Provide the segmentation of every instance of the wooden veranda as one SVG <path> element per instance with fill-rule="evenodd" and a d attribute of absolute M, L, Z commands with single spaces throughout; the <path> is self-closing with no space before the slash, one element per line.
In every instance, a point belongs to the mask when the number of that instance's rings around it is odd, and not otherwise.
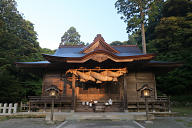
<path fill-rule="evenodd" d="M 50 111 L 51 105 L 52 97 L 48 96 L 30 96 L 29 99 L 28 105 L 28 110 L 31 111 L 43 111 L 45 112 Z M 171 111 L 170 102 L 170 98 L 166 96 L 158 96 L 156 100 L 149 100 L 149 110 L 152 112 L 156 112 L 154 111 L 160 112 L 162 111 L 167 112 L 165 111 L 169 112 Z M 72 101 L 71 97 L 64 96 L 60 96 L 54 98 L 55 111 L 61 111 L 59 112 L 67 111 L 71 111 L 73 107 L 72 104 L 73 104 Z M 128 102 L 127 110 L 131 112 L 136 112 L 145 111 L 145 102 L 143 101 L 130 101 L 132 102 Z M 124 106 L 122 101 L 114 101 L 113 106 L 107 106 L 105 110 L 105 112 L 108 112 L 113 111 L 114 113 L 114 107 L 116 108 L 117 106 L 120 107 L 119 111 L 116 112 L 123 112 L 124 110 Z M 88 112 L 93 112 L 93 108 L 87 105 L 85 106 L 83 106 L 87 113 Z M 82 105 L 82 102 L 80 101 L 75 101 L 76 106 Z M 100 101 L 101 104 L 104 104 L 104 101 Z M 81 109 L 80 111 L 82 111 Z"/>

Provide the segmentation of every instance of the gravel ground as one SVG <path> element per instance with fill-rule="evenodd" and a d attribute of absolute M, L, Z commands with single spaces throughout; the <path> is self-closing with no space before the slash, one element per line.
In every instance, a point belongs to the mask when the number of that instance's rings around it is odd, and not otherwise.
<path fill-rule="evenodd" d="M 44 118 L 15 118 L 17 119 L 12 119 L 1 121 L 0 122 L 0 128 L 52 128 L 57 127 L 55 126 L 59 124 L 60 123 L 52 124 L 47 124 Z"/>
<path fill-rule="evenodd" d="M 59 128 L 140 128 L 139 126 L 132 121 L 107 121 L 102 120 L 98 121 L 67 121 L 67 123 L 66 123 L 61 127 Z"/>
<path fill-rule="evenodd" d="M 88 120 L 74 121 L 56 122 L 55 124 L 47 124 L 47 122 L 42 118 L 19 118 L 0 121 L 0 128 L 192 128 L 192 117 L 159 117 L 152 121 L 152 123 L 146 123 L 143 121 L 136 121 L 138 122 L 133 121 L 129 120 L 131 121 L 107 120 L 96 120 L 92 121 Z"/>
<path fill-rule="evenodd" d="M 152 122 L 154 123 L 146 123 L 143 121 L 138 122 L 143 126 L 147 128 L 192 128 L 192 117 L 156 117 L 156 119 Z"/>

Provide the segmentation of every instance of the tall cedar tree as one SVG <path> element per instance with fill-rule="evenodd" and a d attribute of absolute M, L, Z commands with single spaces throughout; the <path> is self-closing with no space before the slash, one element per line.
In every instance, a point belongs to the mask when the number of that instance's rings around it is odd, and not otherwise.
<path fill-rule="evenodd" d="M 156 5 L 161 5 L 158 3 L 161 3 L 161 0 L 125 0 L 117 0 L 116 4 L 115 2 L 115 6 L 117 9 L 118 13 L 122 14 L 123 16 L 120 18 L 123 19 L 127 24 L 127 32 L 129 33 L 137 31 L 139 29 L 141 29 L 142 41 L 142 43 L 143 53 L 146 54 L 146 47 L 145 30 L 145 24 L 146 26 L 149 20 L 153 21 L 152 20 L 158 15 L 160 8 Z"/>

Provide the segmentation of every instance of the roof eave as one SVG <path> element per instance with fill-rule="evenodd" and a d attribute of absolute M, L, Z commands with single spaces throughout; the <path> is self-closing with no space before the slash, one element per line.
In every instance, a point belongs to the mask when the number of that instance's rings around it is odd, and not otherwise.
<path fill-rule="evenodd" d="M 146 54 L 142 55 L 128 56 L 118 56 L 110 52 L 103 50 L 96 50 L 98 51 L 94 51 L 87 54 L 81 57 L 67 57 L 55 56 L 44 54 L 43 53 L 44 58 L 51 62 L 58 62 L 75 63 L 83 63 L 89 60 L 89 59 L 93 59 L 95 56 L 100 55 L 105 55 L 105 57 L 106 57 L 113 60 L 113 61 L 118 62 L 130 62 L 140 60 L 150 60 L 154 58 L 155 56 L 155 54 Z"/>

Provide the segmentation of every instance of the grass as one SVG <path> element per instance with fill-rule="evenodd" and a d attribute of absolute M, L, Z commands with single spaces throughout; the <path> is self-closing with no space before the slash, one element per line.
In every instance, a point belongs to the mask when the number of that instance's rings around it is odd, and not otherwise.
<path fill-rule="evenodd" d="M 184 122 L 184 120 L 182 119 L 177 119 L 174 121 L 179 122 Z"/>
<path fill-rule="evenodd" d="M 184 124 L 188 127 L 192 127 L 192 121 L 188 122 L 187 122 Z"/>
<path fill-rule="evenodd" d="M 176 122 L 181 122 L 182 123 L 187 127 L 192 127 L 192 120 L 189 121 L 185 119 L 175 119 Z"/>
<path fill-rule="evenodd" d="M 176 116 L 177 116 L 192 117 L 192 107 L 174 107 L 173 109 L 172 107 L 172 112 L 177 112 Z M 192 127 L 192 120 L 181 119 L 177 119 L 174 121 L 179 122 L 183 123 L 186 127 Z"/>
<path fill-rule="evenodd" d="M 2 121 L 10 119 L 8 116 L 0 116 L 0 121 Z"/>
<path fill-rule="evenodd" d="M 9 119 L 18 118 L 45 118 L 45 115 L 7 115 L 3 116 L 0 116 L 0 121 L 9 120 Z"/>
<path fill-rule="evenodd" d="M 175 115 L 180 116 L 192 116 L 192 107 L 174 107 L 173 109 L 172 107 L 172 112 L 176 112 L 179 113 Z"/>

